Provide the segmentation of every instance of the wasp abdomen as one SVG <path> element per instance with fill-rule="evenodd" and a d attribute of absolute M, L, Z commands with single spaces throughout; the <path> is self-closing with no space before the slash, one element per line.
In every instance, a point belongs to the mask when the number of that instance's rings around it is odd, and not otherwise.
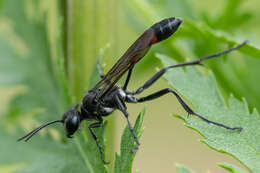
<path fill-rule="evenodd" d="M 154 41 L 154 43 L 159 42 L 163 40 L 168 38 L 169 37 L 177 30 L 179 26 L 182 22 L 182 20 L 174 17 L 170 18 L 168 18 L 161 21 L 155 24 L 151 27 L 154 31 L 157 38 Z"/>

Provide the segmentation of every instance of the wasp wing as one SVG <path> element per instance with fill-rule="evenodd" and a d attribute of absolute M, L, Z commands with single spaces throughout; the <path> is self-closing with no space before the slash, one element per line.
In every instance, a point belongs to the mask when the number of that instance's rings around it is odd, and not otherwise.
<path fill-rule="evenodd" d="M 143 58 L 150 48 L 152 44 L 154 39 L 156 39 L 154 31 L 150 28 L 151 29 L 146 30 L 134 43 L 117 62 L 109 71 L 103 78 L 100 82 L 99 81 L 93 89 L 92 87 L 92 90 L 96 90 L 100 88 L 102 89 L 99 93 L 98 98 L 102 98 L 105 94 L 109 92 L 116 83 L 122 76 L 125 72 L 132 68 L 139 60 Z"/>

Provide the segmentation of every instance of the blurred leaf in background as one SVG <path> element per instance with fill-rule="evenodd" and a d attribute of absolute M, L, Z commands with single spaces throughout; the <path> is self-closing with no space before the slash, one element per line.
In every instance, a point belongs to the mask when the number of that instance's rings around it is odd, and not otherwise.
<path fill-rule="evenodd" d="M 178 164 L 177 163 L 176 167 L 178 171 L 178 173 L 191 173 L 193 172 L 189 170 L 189 169 L 182 165 Z"/>
<path fill-rule="evenodd" d="M 43 130 L 41 134 L 45 133 L 44 138 L 37 134 L 37 140 L 33 140 L 28 143 L 17 143 L 16 139 L 25 133 L 21 128 L 29 130 L 44 122 L 61 118 L 64 111 L 71 106 L 71 100 L 68 92 L 68 88 L 64 74 L 62 59 L 63 54 L 62 45 L 62 28 L 61 5 L 58 1 L 31 1 L 10 0 L 2 1 L 1 16 L 0 46 L 1 52 L 0 75 L 0 82 L 1 86 L 6 92 L 0 93 L 11 101 L 2 109 L 1 116 L 1 147 L 0 166 L 1 172 L 8 170 L 7 165 L 22 172 L 106 172 L 106 168 L 100 159 L 94 140 L 82 139 L 84 135 L 91 136 L 85 132 L 80 133 L 75 137 L 75 141 L 64 141 L 63 133 L 60 134 L 56 129 L 61 129 L 61 127 L 53 128 L 48 129 L 50 135 L 46 135 L 46 130 Z M 101 128 L 96 131 L 103 140 L 102 135 L 105 128 Z"/>
<path fill-rule="evenodd" d="M 0 83 L 2 87 L 11 88 L 21 87 L 24 89 L 14 97 L 9 106 L 10 111 L 6 110 L 6 113 L 11 113 L 5 118 L 15 121 L 19 120 L 17 114 L 26 114 L 22 117 L 25 119 L 37 113 L 45 113 L 44 119 L 53 119 L 59 117 L 63 109 L 62 105 L 65 105 L 62 90 L 59 89 L 60 85 L 56 79 L 57 71 L 57 67 L 52 59 L 56 58 L 52 55 L 49 37 L 47 30 L 46 18 L 48 17 L 46 9 L 43 8 L 44 3 L 38 2 L 32 3 L 12 0 L 10 1 L 2 1 L 3 5 L 1 12 L 1 46 Z M 16 6 L 20 6 L 22 8 L 16 8 Z M 57 45 L 53 45 L 54 50 Z M 54 1 L 53 5 L 57 5 Z M 37 9 L 42 9 L 38 11 Z"/>
<path fill-rule="evenodd" d="M 239 168 L 238 167 L 231 164 L 226 163 L 222 163 L 218 165 L 223 168 L 232 173 L 245 173 L 245 171 Z"/>

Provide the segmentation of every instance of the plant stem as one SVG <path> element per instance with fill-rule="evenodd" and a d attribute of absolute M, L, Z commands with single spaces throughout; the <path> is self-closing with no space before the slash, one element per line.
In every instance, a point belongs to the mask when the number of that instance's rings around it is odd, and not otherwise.
<path fill-rule="evenodd" d="M 116 57 L 118 48 L 117 47 L 117 0 L 98 0 L 100 1 L 92 0 L 67 0 L 64 6 L 65 28 L 65 42 L 64 46 L 65 50 L 66 64 L 70 87 L 75 100 L 78 102 L 83 98 L 89 88 L 91 73 L 95 67 L 96 59 L 98 57 L 100 48 L 103 48 L 108 43 L 112 44 L 113 49 L 110 49 L 109 54 L 105 59 L 109 58 L 111 62 L 111 57 Z M 115 128 L 115 119 L 112 115 L 109 119 L 109 125 L 107 131 L 107 139 L 108 143 L 107 152 L 107 160 L 112 162 L 114 156 L 115 134 L 114 136 Z M 110 168 L 112 169 L 112 163 Z"/>

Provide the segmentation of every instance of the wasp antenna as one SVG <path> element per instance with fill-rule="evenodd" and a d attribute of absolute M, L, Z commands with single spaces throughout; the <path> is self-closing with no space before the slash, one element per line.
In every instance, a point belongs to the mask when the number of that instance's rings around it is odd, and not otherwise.
<path fill-rule="evenodd" d="M 63 123 L 63 120 L 56 120 L 54 121 L 48 122 L 44 124 L 30 132 L 26 135 L 22 137 L 17 140 L 18 141 L 24 140 L 27 141 L 32 137 L 38 132 L 42 129 L 49 125 L 56 123 Z"/>

